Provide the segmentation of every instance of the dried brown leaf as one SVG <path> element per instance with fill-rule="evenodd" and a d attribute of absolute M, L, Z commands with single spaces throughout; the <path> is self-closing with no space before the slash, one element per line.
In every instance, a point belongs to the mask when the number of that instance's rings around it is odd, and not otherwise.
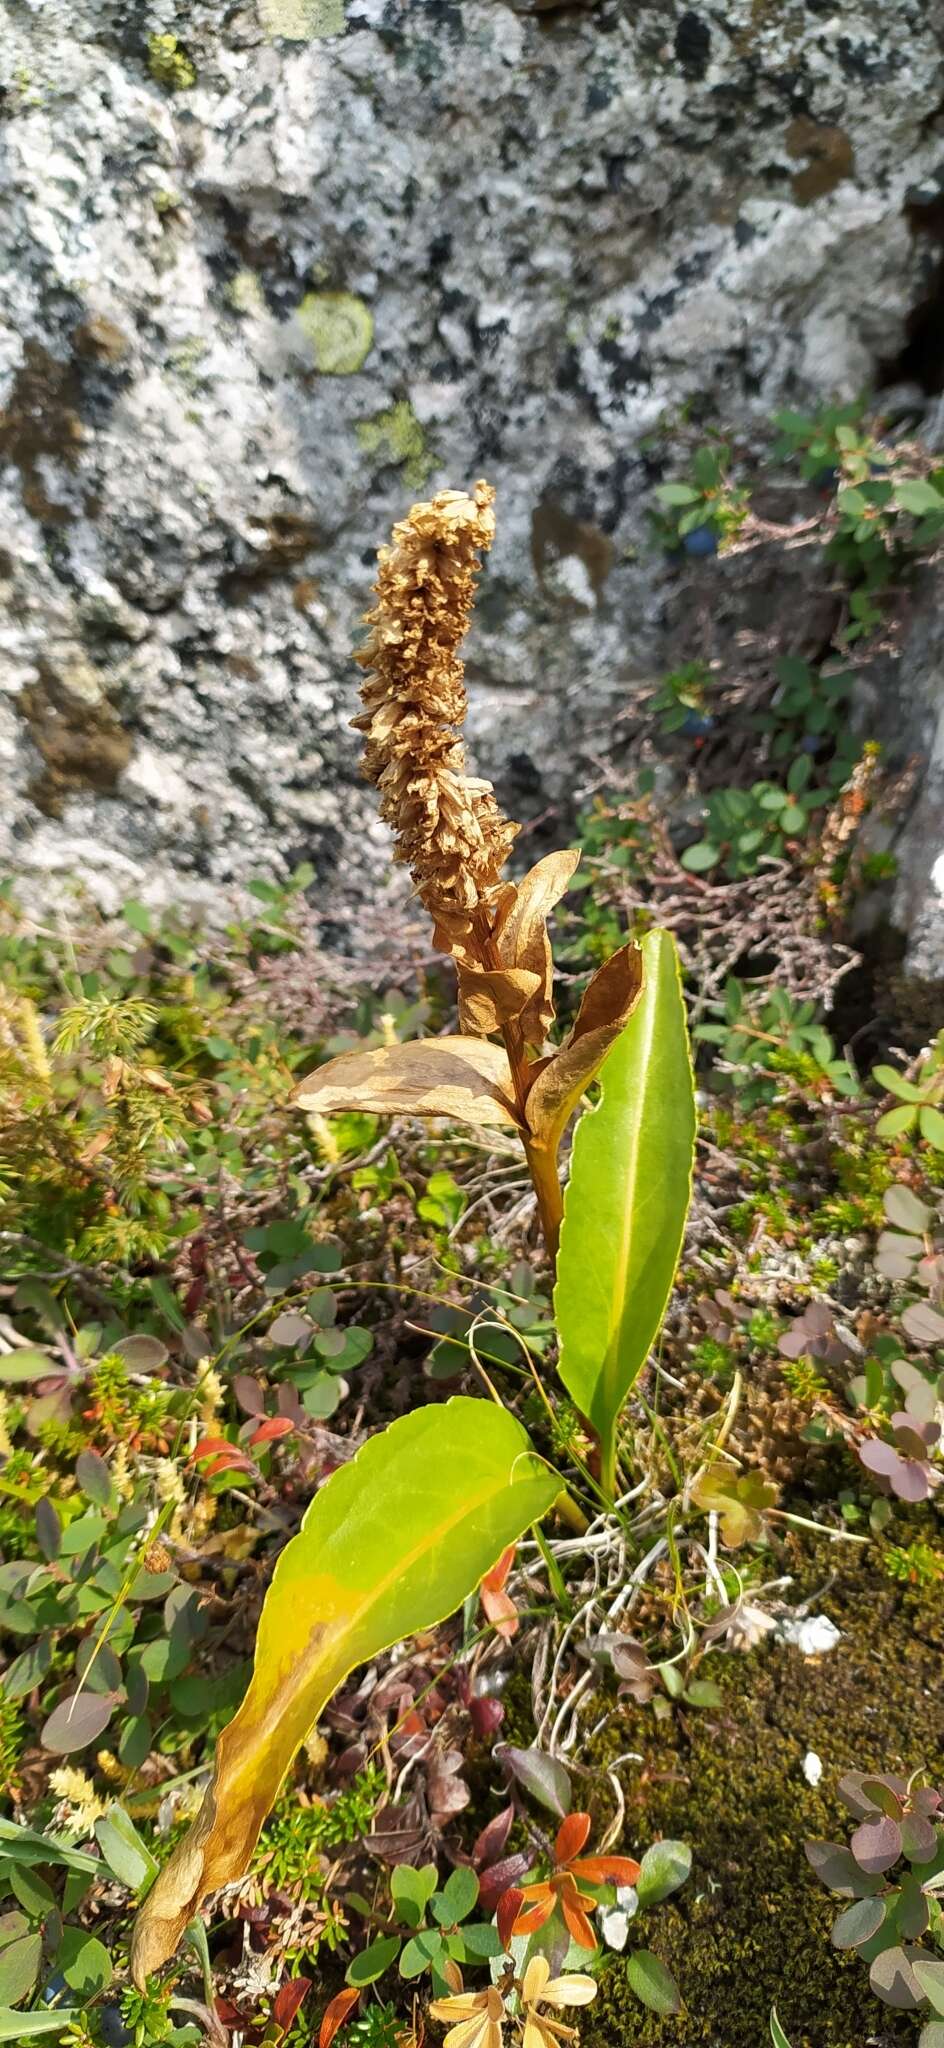
<path fill-rule="evenodd" d="M 535 973 L 513 968 L 487 971 L 458 965 L 459 1022 L 463 1034 L 486 1036 L 500 1031 L 503 1024 L 518 1018 L 541 985 L 540 977 Z"/>
<path fill-rule="evenodd" d="M 564 895 L 579 862 L 579 851 L 566 849 L 547 856 L 536 864 L 516 887 L 513 900 L 503 912 L 498 941 L 502 959 L 510 965 L 537 975 L 539 988 L 522 1013 L 521 1022 L 527 1041 L 532 1044 L 542 1044 L 555 1014 L 552 992 L 553 965 L 546 923 L 549 913 Z"/>
<path fill-rule="evenodd" d="M 340 1110 L 358 1110 L 381 1115 L 403 1114 L 442 1117 L 478 1126 L 515 1125 L 514 1092 L 506 1051 L 486 1040 L 456 1035 L 343 1054 L 311 1073 L 296 1089 L 294 1099 L 300 1108 L 325 1114 Z"/>
<path fill-rule="evenodd" d="M 632 943 L 619 950 L 594 976 L 586 991 L 572 1030 L 562 1047 L 540 1068 L 527 1100 L 528 1123 L 535 1143 L 555 1153 L 565 1126 L 585 1090 L 598 1071 L 608 1051 L 628 1020 L 642 992 L 642 956 L 638 947 Z"/>

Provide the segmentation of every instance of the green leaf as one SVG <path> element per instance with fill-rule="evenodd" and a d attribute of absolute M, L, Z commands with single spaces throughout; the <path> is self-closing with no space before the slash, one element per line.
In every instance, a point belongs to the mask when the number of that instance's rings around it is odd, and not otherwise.
<path fill-rule="evenodd" d="M 0 1855 L 18 1862 L 65 1865 L 69 1869 L 92 1875 L 101 1875 L 99 1859 L 76 1849 L 69 1843 L 52 1834 L 44 1834 L 18 1825 L 0 1817 Z"/>
<path fill-rule="evenodd" d="M 918 1123 L 921 1136 L 936 1149 L 944 1151 L 944 1114 L 934 1106 L 926 1105 L 919 1110 Z"/>
<path fill-rule="evenodd" d="M 77 2024 L 83 2019 L 81 2008 L 58 2008 L 54 2010 L 19 2013 L 5 2008 L 0 2010 L 0 2041 L 19 2041 L 42 2036 L 61 2035 L 68 2026 Z"/>
<path fill-rule="evenodd" d="M 461 1938 L 464 1951 L 467 1957 L 478 1959 L 489 1959 L 494 1956 L 504 1953 L 503 1945 L 495 1927 L 485 1923 L 464 1924 L 461 1929 Z"/>
<path fill-rule="evenodd" d="M 794 834 L 802 830 L 806 823 L 806 812 L 795 804 L 788 804 L 781 813 L 779 822 L 783 831 L 789 834 Z"/>
<path fill-rule="evenodd" d="M 347 1969 L 345 1979 L 347 1984 L 358 1987 L 370 1985 L 383 1975 L 396 1959 L 400 1948 L 399 1936 L 388 1936 L 375 1941 L 353 1958 Z"/>
<path fill-rule="evenodd" d="M 680 857 L 680 865 L 690 872 L 698 873 L 707 871 L 716 865 L 721 857 L 721 848 L 711 842 L 702 840 L 687 848 Z"/>
<path fill-rule="evenodd" d="M 32 1348 L 25 1347 L 0 1357 L 0 1382 L 9 1383 L 24 1382 L 49 1376 L 56 1368 L 48 1355 Z"/>
<path fill-rule="evenodd" d="M 157 1874 L 158 1864 L 136 1830 L 130 1818 L 120 1805 L 113 1804 L 106 1815 L 96 1822 L 94 1831 L 104 1860 L 113 1876 L 130 1890 L 137 1891 Z"/>
<path fill-rule="evenodd" d="M 468 1866 L 458 1866 L 453 1870 L 442 1891 L 435 1896 L 432 1907 L 434 1915 L 440 1925 L 450 1926 L 462 1921 L 472 1910 L 478 1898 L 479 1882 L 475 1872 Z"/>
<path fill-rule="evenodd" d="M 930 512 L 944 513 L 944 499 L 931 483 L 922 480 L 905 480 L 895 486 L 896 502 L 900 509 L 916 516 L 920 516 Z"/>
<path fill-rule="evenodd" d="M 626 1976 L 632 1990 L 644 2005 L 662 2016 L 680 2011 L 681 1997 L 674 1979 L 666 1967 L 652 1952 L 643 1950 L 631 1953 L 626 1966 Z"/>
<path fill-rule="evenodd" d="M 838 1949 L 857 1948 L 872 1938 L 883 1924 L 885 1916 L 885 1902 L 881 1897 L 858 1899 L 840 1914 L 834 1924 L 831 1933 L 832 1944 Z"/>
<path fill-rule="evenodd" d="M 8 1883 L 13 1894 L 33 1919 L 42 1918 L 56 1907 L 56 1899 L 50 1887 L 27 1866 L 22 1868 L 15 1865 L 10 1869 Z"/>
<path fill-rule="evenodd" d="M 917 2048 L 944 2048 L 944 2023 L 938 2020 L 934 2020 L 927 2023 L 922 2030 L 918 2040 Z"/>
<path fill-rule="evenodd" d="M 903 1105 L 884 1114 L 878 1121 L 875 1128 L 877 1135 L 890 1137 L 900 1135 L 911 1129 L 917 1121 L 917 1109 L 910 1105 Z"/>
<path fill-rule="evenodd" d="M 30 1993 L 38 1975 L 42 1954 L 42 1941 L 39 1933 L 30 1933 L 9 1944 L 0 1953 L 0 2003 L 15 2006 Z"/>
<path fill-rule="evenodd" d="M 643 995 L 600 1070 L 601 1100 L 578 1123 L 566 1196 L 554 1304 L 560 1343 L 560 1376 L 581 1413 L 590 1419 L 602 1439 L 604 1490 L 613 1493 L 616 1428 L 620 1411 L 658 1333 L 676 1270 L 690 1197 L 695 1133 L 694 1088 L 677 952 L 670 933 L 654 929 L 643 938 Z"/>
<path fill-rule="evenodd" d="M 436 1865 L 432 1864 L 418 1868 L 406 1864 L 395 1866 L 391 1874 L 390 1884 L 391 1896 L 401 1918 L 414 1927 L 419 1925 L 424 1916 L 426 1908 L 438 1884 L 438 1873 Z"/>
<path fill-rule="evenodd" d="M 676 482 L 657 486 L 655 490 L 656 497 L 667 506 L 689 506 L 699 501 L 702 493 L 688 485 Z"/>
<path fill-rule="evenodd" d="M 441 1963 L 448 1958 L 448 1951 L 442 1933 L 438 1928 L 422 1930 L 405 1944 L 400 1955 L 399 1972 L 402 1977 L 409 1979 L 420 1975 L 430 1964 Z"/>
<path fill-rule="evenodd" d="M 921 1099 L 921 1090 L 913 1083 L 900 1074 L 898 1070 L 886 1064 L 879 1064 L 872 1069 L 872 1078 L 885 1089 L 906 1102 L 915 1102 Z"/>
<path fill-rule="evenodd" d="M 774 2048 L 792 2048 L 778 2019 L 776 2008 L 771 2009 L 769 2021 L 770 2036 Z"/>
<path fill-rule="evenodd" d="M 646 1907 L 660 1902 L 686 1882 L 691 1870 L 692 1851 L 686 1842 L 667 1839 L 652 1844 L 643 1856 L 636 1888 L 640 1907 Z"/>
<path fill-rule="evenodd" d="M 111 1958 L 101 1942 L 81 1928 L 66 1927 L 56 1955 L 56 1963 L 70 1989 L 88 1999 L 109 1986 L 114 1974 Z"/>
<path fill-rule="evenodd" d="M 218 1743 L 214 1773 L 198 1818 L 162 1870 L 138 1918 L 132 1945 L 132 1971 L 139 1987 L 175 1950 L 202 1897 L 245 1872 L 260 1829 L 293 1758 L 334 1690 L 355 1666 L 455 1611 L 523 1531 L 547 1512 L 560 1490 L 560 1478 L 535 1455 L 521 1423 L 493 1402 L 457 1396 L 444 1405 L 426 1406 L 391 1423 L 334 1472 L 309 1505 L 301 1529 L 280 1554 L 260 1618 L 252 1680 L 242 1705 Z"/>
<path fill-rule="evenodd" d="M 39 1637 L 10 1664 L 3 1676 L 3 1692 L 7 1699 L 13 1700 L 25 1696 L 48 1674 L 52 1660 L 52 1648 L 50 1638 L 44 1635 Z"/>
<path fill-rule="evenodd" d="M 944 2016 L 944 1962 L 929 1960 L 925 1961 L 914 1958 L 912 1962 L 913 1971 L 922 1991 L 929 2001 L 935 2013 Z"/>

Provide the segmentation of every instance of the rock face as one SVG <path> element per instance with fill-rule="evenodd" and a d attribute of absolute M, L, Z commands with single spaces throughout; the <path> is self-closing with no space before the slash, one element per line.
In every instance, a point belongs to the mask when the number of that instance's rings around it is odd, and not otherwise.
<path fill-rule="evenodd" d="M 911 311 L 925 298 L 936 251 L 925 235 L 944 155 L 940 18 L 923 0 L 731 0 L 702 8 L 665 0 L 519 5 L 503 0 L 149 0 L 8 0 L 3 29 L 0 363 L 0 858 L 27 873 L 81 873 L 103 900 L 283 871 L 303 859 L 354 899 L 380 869 L 382 836 L 356 771 L 350 646 L 368 598 L 374 547 L 418 492 L 487 475 L 498 489 L 499 528 L 470 657 L 472 751 L 520 816 L 575 785 L 574 755 L 601 750 L 636 680 L 660 664 L 662 601 L 645 515 L 675 424 L 690 416 L 750 435 L 779 403 L 856 392 L 903 349 Z"/>

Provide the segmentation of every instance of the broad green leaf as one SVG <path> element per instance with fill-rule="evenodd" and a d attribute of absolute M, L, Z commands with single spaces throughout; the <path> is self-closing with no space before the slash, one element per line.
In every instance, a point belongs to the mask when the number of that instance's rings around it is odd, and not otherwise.
<path fill-rule="evenodd" d="M 920 1135 L 937 1150 L 944 1150 L 944 1114 L 932 1105 L 925 1105 L 919 1111 L 918 1120 Z"/>
<path fill-rule="evenodd" d="M 690 485 L 677 482 L 656 486 L 654 494 L 666 506 L 688 506 L 700 501 L 701 493 Z"/>
<path fill-rule="evenodd" d="M 66 1927 L 56 1955 L 56 1963 L 70 1989 L 87 1999 L 107 1988 L 112 1981 L 114 1973 L 110 1956 L 102 1943 L 83 1928 Z"/>
<path fill-rule="evenodd" d="M 388 1936 L 380 1938 L 354 1957 L 346 1972 L 346 1981 L 350 1986 L 361 1987 L 369 1985 L 385 1974 L 397 1956 L 400 1948 L 400 1936 Z"/>
<path fill-rule="evenodd" d="M 42 1834 L 0 1817 L 0 1857 L 30 1864 L 62 1864 L 74 1871 L 101 1876 L 101 1865 L 99 1859 L 77 1849 L 54 1834 Z"/>
<path fill-rule="evenodd" d="M 914 1958 L 912 1965 L 914 1974 L 924 1994 L 937 2014 L 944 2015 L 944 1962 Z"/>
<path fill-rule="evenodd" d="M 112 1875 L 130 1890 L 136 1891 L 157 1874 L 157 1862 L 135 1828 L 130 1818 L 120 1805 L 114 1803 L 105 1816 L 96 1821 L 94 1832 L 104 1859 Z"/>
<path fill-rule="evenodd" d="M 428 1406 L 399 1419 L 364 1444 L 353 1460 L 337 1469 L 311 1502 L 300 1531 L 279 1557 L 260 1620 L 253 1675 L 244 1702 L 218 1742 L 214 1774 L 196 1822 L 161 1872 L 135 1925 L 131 1967 L 138 1986 L 173 1953 L 204 1895 L 244 1874 L 261 1826 L 292 1760 L 330 1696 L 354 1666 L 456 1610 L 513 1542 L 550 1508 L 560 1489 L 559 1476 L 537 1458 L 522 1427 L 509 1413 L 489 1402 L 458 1396 L 443 1406 Z"/>
<path fill-rule="evenodd" d="M 686 1881 L 691 1871 L 692 1851 L 686 1842 L 667 1839 L 652 1844 L 643 1856 L 636 1886 L 640 1908 L 661 1902 Z"/>
<path fill-rule="evenodd" d="M 878 1121 L 875 1127 L 877 1135 L 884 1137 L 898 1136 L 913 1127 L 917 1119 L 917 1109 L 909 1105 L 903 1105 L 884 1114 Z"/>
<path fill-rule="evenodd" d="M 778 2019 L 776 2008 L 771 2009 L 769 2024 L 771 2040 L 774 2048 L 790 2048 L 790 2044 Z"/>
<path fill-rule="evenodd" d="M 42 1954 L 42 1940 L 39 1933 L 31 1933 L 21 1937 L 4 1948 L 0 1954 L 0 1997 L 4 2004 L 16 2005 L 31 1991 L 38 1975 Z"/>
<path fill-rule="evenodd" d="M 681 2004 L 680 1994 L 674 1979 L 664 1964 L 651 1952 L 643 1950 L 631 1953 L 626 1966 L 626 1976 L 631 1988 L 642 2003 L 655 2012 L 664 2015 L 679 2011 Z"/>
<path fill-rule="evenodd" d="M 931 483 L 924 480 L 905 480 L 895 485 L 896 501 L 899 507 L 912 515 L 920 516 L 930 512 L 944 513 L 944 499 Z"/>
<path fill-rule="evenodd" d="M 80 2008 L 69 2008 L 21 2013 L 0 2007 L 0 2040 L 17 2042 L 42 2036 L 61 2035 L 70 2026 L 81 2022 L 83 2015 Z"/>
<path fill-rule="evenodd" d="M 690 1197 L 695 1131 L 694 1088 L 677 954 L 671 934 L 655 929 L 642 939 L 643 993 L 601 1070 L 601 1101 L 578 1124 L 565 1202 L 554 1304 L 561 1348 L 560 1373 L 570 1395 L 601 1436 L 603 1485 L 612 1494 L 616 1428 L 622 1404 L 647 1358 L 662 1321 L 676 1269 Z"/>
<path fill-rule="evenodd" d="M 426 1865 L 419 1868 L 405 1864 L 396 1866 L 391 1873 L 390 1887 L 392 1899 L 398 1910 L 398 1916 L 410 1926 L 417 1927 L 422 1920 L 427 1906 L 438 1884 L 438 1872 L 435 1864 Z"/>

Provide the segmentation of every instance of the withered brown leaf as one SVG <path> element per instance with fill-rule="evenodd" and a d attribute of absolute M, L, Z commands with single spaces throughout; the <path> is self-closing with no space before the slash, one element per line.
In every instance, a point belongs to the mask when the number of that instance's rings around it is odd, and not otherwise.
<path fill-rule="evenodd" d="M 505 1049 L 481 1038 L 455 1035 L 342 1054 L 308 1075 L 295 1090 L 294 1100 L 303 1109 L 324 1113 L 341 1110 L 358 1110 L 382 1115 L 403 1114 L 441 1117 L 477 1126 L 517 1125 L 512 1077 Z"/>
<path fill-rule="evenodd" d="M 625 1026 L 641 995 L 643 970 L 641 951 L 634 943 L 621 948 L 598 970 L 587 987 L 573 1028 L 559 1050 L 541 1066 L 527 1098 L 527 1116 L 534 1143 L 555 1154 L 567 1122 L 617 1037 Z"/>

